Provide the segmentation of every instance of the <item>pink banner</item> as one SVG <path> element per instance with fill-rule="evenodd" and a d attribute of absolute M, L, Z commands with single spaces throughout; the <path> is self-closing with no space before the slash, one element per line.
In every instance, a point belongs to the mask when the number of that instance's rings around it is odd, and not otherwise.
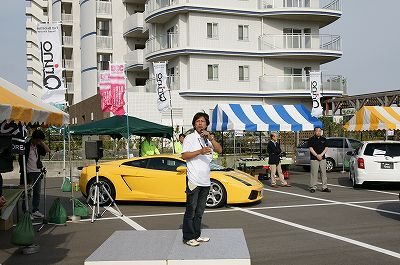
<path fill-rule="evenodd" d="M 101 98 L 101 107 L 103 112 L 111 112 L 115 115 L 124 115 L 125 113 L 124 107 L 125 103 L 124 98 L 126 88 L 125 81 L 125 66 L 122 64 L 111 64 L 110 70 L 105 72 L 99 73 L 99 83 Z"/>
<path fill-rule="evenodd" d="M 124 115 L 125 113 L 124 107 L 125 103 L 124 99 L 125 89 L 125 84 L 111 84 L 111 96 L 112 94 L 111 103 L 112 101 L 111 112 L 115 115 Z"/>
<path fill-rule="evenodd" d="M 112 96 L 111 89 L 102 89 L 104 90 L 100 90 L 101 100 L 101 108 L 103 112 L 109 112 L 111 111 L 112 103 Z"/>

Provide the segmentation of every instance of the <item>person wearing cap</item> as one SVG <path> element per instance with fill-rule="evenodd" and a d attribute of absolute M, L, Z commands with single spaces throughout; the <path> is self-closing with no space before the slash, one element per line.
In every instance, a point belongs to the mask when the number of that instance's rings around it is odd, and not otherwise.
<path fill-rule="evenodd" d="M 156 145 L 152 140 L 150 135 L 146 135 L 145 139 L 142 143 L 141 146 L 141 156 L 143 157 L 155 155 L 160 153 Z"/>
<path fill-rule="evenodd" d="M 174 148 L 175 154 L 181 154 L 182 152 L 182 147 L 185 137 L 185 133 L 184 135 L 183 133 L 179 135 L 178 139 L 179 140 L 174 143 Z"/>

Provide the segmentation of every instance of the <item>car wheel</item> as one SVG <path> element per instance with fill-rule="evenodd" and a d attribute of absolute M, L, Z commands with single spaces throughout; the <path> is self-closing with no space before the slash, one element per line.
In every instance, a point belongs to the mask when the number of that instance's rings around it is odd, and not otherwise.
<path fill-rule="evenodd" d="M 226 201 L 227 195 L 226 191 L 224 187 L 220 182 L 213 179 L 212 178 L 211 183 L 210 190 L 207 198 L 206 205 L 207 207 L 212 208 L 216 208 L 220 207 L 224 205 Z"/>
<path fill-rule="evenodd" d="M 304 171 L 309 172 L 310 172 L 310 166 L 303 166 Z"/>
<path fill-rule="evenodd" d="M 335 163 L 333 159 L 331 158 L 327 158 L 326 161 L 326 171 L 328 172 L 332 172 L 335 167 Z"/>
<path fill-rule="evenodd" d="M 99 181 L 108 192 L 113 200 L 115 200 L 116 194 L 115 188 L 111 181 L 103 177 L 99 177 Z M 87 193 L 90 199 L 89 200 L 89 204 L 93 205 L 93 203 L 95 200 L 94 195 L 95 197 L 95 183 L 96 179 L 92 178 L 89 182 L 87 186 Z M 108 205 L 111 204 L 111 200 L 107 194 L 103 189 L 101 189 L 99 195 L 99 202 L 100 206 Z"/>

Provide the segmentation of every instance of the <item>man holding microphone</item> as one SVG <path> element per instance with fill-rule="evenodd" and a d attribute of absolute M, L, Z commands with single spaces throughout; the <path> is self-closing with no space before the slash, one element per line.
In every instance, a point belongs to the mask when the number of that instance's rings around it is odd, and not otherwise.
<path fill-rule="evenodd" d="M 210 239 L 206 237 L 201 237 L 201 228 L 202 218 L 206 205 L 207 198 L 210 188 L 210 163 L 212 159 L 214 151 L 220 153 L 222 152 L 222 147 L 206 129 L 210 123 L 208 113 L 200 112 L 194 115 L 192 122 L 194 132 L 186 136 L 183 143 L 182 158 L 186 160 L 187 168 L 187 178 L 186 193 L 187 203 L 183 221 L 183 242 L 190 246 L 198 246 L 200 242 L 208 242 Z"/>

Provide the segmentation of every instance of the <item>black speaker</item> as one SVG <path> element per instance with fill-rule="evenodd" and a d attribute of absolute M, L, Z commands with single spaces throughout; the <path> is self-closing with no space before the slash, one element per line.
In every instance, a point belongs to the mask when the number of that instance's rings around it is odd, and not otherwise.
<path fill-rule="evenodd" d="M 11 135 L 4 134 L 0 134 L 0 173 L 4 173 L 13 171 L 13 164 L 12 145 L 12 139 Z"/>
<path fill-rule="evenodd" d="M 102 158 L 103 156 L 103 144 L 101 140 L 97 140 L 99 141 L 89 141 L 85 142 L 85 151 L 86 159 L 93 159 L 98 160 Z"/>

